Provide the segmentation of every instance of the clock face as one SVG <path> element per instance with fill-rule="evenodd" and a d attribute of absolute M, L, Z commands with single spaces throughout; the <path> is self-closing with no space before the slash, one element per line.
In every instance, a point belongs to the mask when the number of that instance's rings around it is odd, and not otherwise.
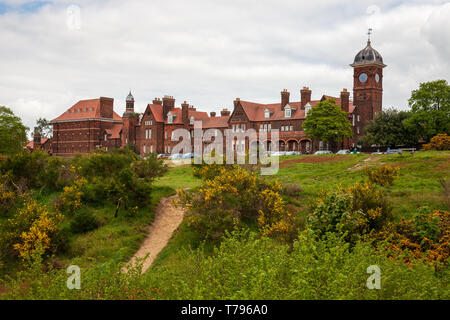
<path fill-rule="evenodd" d="M 375 77 L 376 82 L 378 83 L 380 81 L 380 77 L 379 74 L 376 74 Z"/>
<path fill-rule="evenodd" d="M 360 82 L 365 83 L 367 81 L 368 77 L 366 73 L 362 73 L 361 75 L 360 73 L 359 80 Z"/>

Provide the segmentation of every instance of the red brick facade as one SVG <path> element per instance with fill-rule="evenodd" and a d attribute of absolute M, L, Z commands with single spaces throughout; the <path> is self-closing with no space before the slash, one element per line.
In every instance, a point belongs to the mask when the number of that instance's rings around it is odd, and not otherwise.
<path fill-rule="evenodd" d="M 194 141 L 192 133 L 195 121 L 201 121 L 204 130 L 211 129 L 219 130 L 223 133 L 226 128 L 238 132 L 252 128 L 257 132 L 265 131 L 270 142 L 270 132 L 275 129 L 279 130 L 279 151 L 299 151 L 303 153 L 310 153 L 320 149 L 332 149 L 351 148 L 356 146 L 365 126 L 382 108 L 382 82 L 384 65 L 380 54 L 372 48 L 369 40 L 366 47 L 357 54 L 352 65 L 354 71 L 353 102 L 350 98 L 350 92 L 344 88 L 338 97 L 323 95 L 320 100 L 311 100 L 312 92 L 308 87 L 303 87 L 298 94 L 300 101 L 290 101 L 291 94 L 285 89 L 281 92 L 280 103 L 263 104 L 236 99 L 233 104 L 234 109 L 232 113 L 224 109 L 219 117 L 213 112 L 209 115 L 205 112 L 200 112 L 185 102 L 177 108 L 173 96 L 165 96 L 161 99 L 155 98 L 142 114 L 134 112 L 134 99 L 130 92 L 126 100 L 126 110 L 121 118 L 113 111 L 113 99 L 102 97 L 98 99 L 80 101 L 59 117 L 53 120 L 53 137 L 51 141 L 51 153 L 64 156 L 76 153 L 89 153 L 98 148 L 108 149 L 134 145 L 138 153 L 143 156 L 149 153 L 171 153 L 179 141 L 172 141 L 173 131 L 181 127 L 191 132 L 191 146 Z M 349 120 L 354 131 L 354 137 L 333 145 L 311 140 L 303 131 L 303 123 L 307 116 L 307 111 L 326 99 L 334 99 L 341 109 L 349 113 Z M 243 151 L 243 145 L 233 147 L 237 151 Z M 247 141 L 245 149 L 249 147 Z M 192 150 L 197 153 L 201 150 Z"/>

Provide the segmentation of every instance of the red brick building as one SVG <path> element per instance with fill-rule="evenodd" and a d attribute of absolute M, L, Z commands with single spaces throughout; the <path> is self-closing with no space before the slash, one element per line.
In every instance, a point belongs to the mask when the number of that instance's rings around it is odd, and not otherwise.
<path fill-rule="evenodd" d="M 279 151 L 297 151 L 308 153 L 323 149 L 351 148 L 356 146 L 365 126 L 382 108 L 382 88 L 383 68 L 386 67 L 380 54 L 373 49 L 369 40 L 366 47 L 356 55 L 352 66 L 354 71 L 353 80 L 353 102 L 350 98 L 350 92 L 344 88 L 337 97 L 322 95 L 320 100 L 311 100 L 312 92 L 307 86 L 299 91 L 300 101 L 291 101 L 290 93 L 286 90 L 281 91 L 280 102 L 268 104 L 245 101 L 238 98 L 234 101 L 232 113 L 224 108 L 218 117 L 215 112 L 208 113 L 199 111 L 185 102 L 179 107 L 175 107 L 175 99 L 171 96 L 165 96 L 161 99 L 155 98 L 142 114 L 134 112 L 134 98 L 130 92 L 126 99 L 126 109 L 121 118 L 113 110 L 113 99 L 102 97 L 96 99 L 79 101 L 60 116 L 53 120 L 53 137 L 50 142 L 43 142 L 51 145 L 51 152 L 56 155 L 68 155 L 91 152 L 98 148 L 108 149 L 134 145 L 138 153 L 143 156 L 149 153 L 171 153 L 178 141 L 172 141 L 173 131 L 179 128 L 187 129 L 191 134 L 191 145 L 194 141 L 193 136 L 194 121 L 201 121 L 203 130 L 211 129 L 223 132 L 226 128 L 238 132 L 252 128 L 257 132 L 266 132 L 270 141 L 270 132 L 275 129 L 279 130 Z M 325 142 L 311 140 L 303 131 L 303 123 L 307 116 L 308 109 L 315 107 L 319 102 L 333 98 L 341 109 L 349 113 L 348 118 L 352 125 L 355 137 L 330 146 Z M 234 149 L 238 152 L 248 148 L 248 142 L 244 145 L 235 145 Z M 192 152 L 200 153 L 200 149 Z"/>

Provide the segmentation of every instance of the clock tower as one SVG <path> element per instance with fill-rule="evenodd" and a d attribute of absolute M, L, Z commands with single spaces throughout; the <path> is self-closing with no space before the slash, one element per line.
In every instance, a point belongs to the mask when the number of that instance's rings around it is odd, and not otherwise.
<path fill-rule="evenodd" d="M 353 100 L 355 107 L 355 111 L 354 130 L 356 141 L 359 136 L 363 135 L 363 129 L 366 125 L 368 121 L 373 119 L 376 113 L 382 111 L 383 75 L 383 68 L 387 66 L 383 62 L 383 58 L 371 45 L 370 35 L 372 30 L 369 28 L 369 38 L 366 47 L 356 55 L 352 66 L 354 70 Z"/>

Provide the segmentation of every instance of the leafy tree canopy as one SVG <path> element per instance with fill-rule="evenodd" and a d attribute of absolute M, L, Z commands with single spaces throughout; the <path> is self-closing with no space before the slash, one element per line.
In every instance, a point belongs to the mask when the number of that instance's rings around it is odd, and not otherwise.
<path fill-rule="evenodd" d="M 429 82 L 421 83 L 419 89 L 413 91 L 409 102 L 412 112 L 410 118 L 404 122 L 405 127 L 412 131 L 414 130 L 419 138 L 428 141 L 437 134 L 444 133 L 450 134 L 450 86 L 445 79 Z"/>
<path fill-rule="evenodd" d="M 398 111 L 394 109 L 387 109 L 389 110 L 384 110 L 376 114 L 375 118 L 369 122 L 365 129 L 365 134 L 361 139 L 362 143 L 368 146 L 373 145 L 392 147 L 403 145 L 414 145 L 417 141 L 417 136 L 414 129 L 404 125 L 403 122 L 409 118 L 412 112 L 404 111 Z"/>
<path fill-rule="evenodd" d="M 353 133 L 350 122 L 347 118 L 348 114 L 347 112 L 341 110 L 340 106 L 337 106 L 334 100 L 330 99 L 321 102 L 309 111 L 303 125 L 305 133 L 309 134 L 314 138 L 323 141 L 333 141 L 337 142 L 342 141 L 343 138 L 349 138 L 353 136 Z"/>
<path fill-rule="evenodd" d="M 35 130 L 39 131 L 42 137 L 50 138 L 52 134 L 52 126 L 51 122 L 44 118 L 39 118 L 36 122 Z"/>
<path fill-rule="evenodd" d="M 22 124 L 22 122 L 20 118 L 14 115 L 14 113 L 8 108 L 0 105 L 0 154 L 13 154 L 17 153 L 21 151 L 25 145 L 27 141 L 27 135 L 26 135 L 28 128 Z"/>

